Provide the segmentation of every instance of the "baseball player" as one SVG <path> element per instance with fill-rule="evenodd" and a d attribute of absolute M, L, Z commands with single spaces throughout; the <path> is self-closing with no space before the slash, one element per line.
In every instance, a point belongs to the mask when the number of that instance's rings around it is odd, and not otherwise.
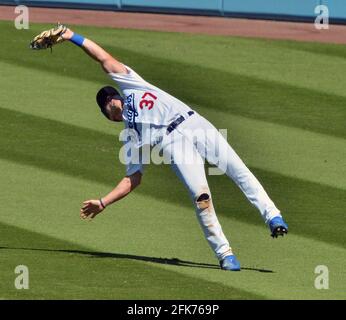
<path fill-rule="evenodd" d="M 213 206 L 212 199 L 205 172 L 204 159 L 216 166 L 226 173 L 238 186 L 248 199 L 259 211 L 265 223 L 269 226 L 272 237 L 282 236 L 288 232 L 288 227 L 277 208 L 255 176 L 249 170 L 225 139 L 213 125 L 195 111 L 179 100 L 144 80 L 133 70 L 120 62 L 93 41 L 73 32 L 65 26 L 58 24 L 57 27 L 41 33 L 31 43 L 31 49 L 45 49 L 63 41 L 67 40 L 80 47 L 91 57 L 100 63 L 101 67 L 110 77 L 114 81 L 117 88 L 108 86 L 101 88 L 97 94 L 96 99 L 101 111 L 110 121 L 123 122 L 125 126 L 124 138 L 128 158 L 125 176 L 111 192 L 101 198 L 84 201 L 80 213 L 82 219 L 93 219 L 112 204 L 120 200 L 131 192 L 140 184 L 144 170 L 143 154 L 138 152 L 148 145 L 158 148 L 189 191 L 199 221 L 206 239 L 219 261 L 222 270 L 239 271 L 241 267 L 239 262 L 233 252 L 219 222 Z"/>

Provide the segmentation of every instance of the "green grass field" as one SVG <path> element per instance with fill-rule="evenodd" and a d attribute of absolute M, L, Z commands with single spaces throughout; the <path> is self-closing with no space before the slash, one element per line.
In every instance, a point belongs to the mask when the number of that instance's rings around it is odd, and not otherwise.
<path fill-rule="evenodd" d="M 168 166 L 148 166 L 139 189 L 91 222 L 80 221 L 79 208 L 83 200 L 105 195 L 126 172 L 118 159 L 119 147 L 118 134 L 123 127 L 106 121 L 95 104 L 95 95 L 100 86 L 111 83 L 98 65 L 69 42 L 55 47 L 52 55 L 49 51 L 35 52 L 28 49 L 30 39 L 48 25 L 32 24 L 30 30 L 16 30 L 11 22 L 0 22 L 0 186 L 1 190 L 0 239 L 0 299 L 346 299 L 346 293 L 346 218 L 346 46 L 336 45 L 110 29 L 90 27 L 76 27 L 76 31 L 98 42 L 149 81 L 185 101 L 219 128 L 228 129 L 228 140 L 259 179 L 283 213 L 290 227 L 289 235 L 283 239 L 273 240 L 259 215 L 233 183 L 224 176 L 213 176 L 209 178 L 215 206 L 223 228 L 244 269 L 235 273 L 221 271 L 202 234 L 186 191 Z M 16 265 L 27 265 L 30 273 L 30 290 L 17 290 L 14 286 Z M 314 286 L 316 265 L 326 265 L 329 269 L 329 290 L 317 290 Z"/>

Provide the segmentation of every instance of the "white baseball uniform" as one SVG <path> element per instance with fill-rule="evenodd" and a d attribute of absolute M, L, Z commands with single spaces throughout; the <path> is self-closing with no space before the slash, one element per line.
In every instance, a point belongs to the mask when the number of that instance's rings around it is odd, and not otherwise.
<path fill-rule="evenodd" d="M 248 199 L 260 212 L 262 217 L 266 223 L 275 216 L 281 216 L 279 211 L 269 197 L 259 182 L 245 165 L 226 140 L 212 124 L 179 100 L 142 79 L 136 72 L 126 66 L 128 74 L 112 73 L 108 74 L 116 83 L 124 98 L 123 119 L 128 132 L 135 132 L 136 139 L 129 138 L 127 142 L 140 148 L 146 145 L 159 146 L 165 158 L 170 160 L 170 164 L 177 175 L 183 182 L 190 192 L 199 222 L 210 245 L 219 260 L 233 253 L 224 234 L 213 207 L 211 195 L 205 173 L 204 159 L 220 168 L 238 185 Z M 143 162 L 141 157 L 134 157 L 127 165 L 127 176 L 139 171 L 143 172 Z M 201 130 L 206 133 L 201 140 Z"/>

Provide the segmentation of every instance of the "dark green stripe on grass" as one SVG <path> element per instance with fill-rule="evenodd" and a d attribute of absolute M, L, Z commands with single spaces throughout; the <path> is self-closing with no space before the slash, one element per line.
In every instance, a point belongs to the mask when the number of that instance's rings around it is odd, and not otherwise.
<path fill-rule="evenodd" d="M 121 145 L 116 136 L 106 134 L 18 112 L 0 108 L 0 158 L 27 165 L 31 165 L 39 168 L 106 184 L 111 188 L 124 175 L 124 168 L 118 161 L 118 151 Z M 290 232 L 344 246 L 345 246 L 342 221 L 344 215 L 346 192 L 338 189 L 283 176 L 279 174 L 256 169 L 255 173 L 264 184 L 265 188 L 285 215 L 290 225 Z M 210 176 L 209 180 L 218 214 L 232 217 L 248 223 L 263 224 L 256 210 L 250 206 L 238 188 L 225 176 Z M 150 165 L 145 173 L 142 186 L 135 191 L 157 198 L 191 207 L 187 191 L 167 166 L 158 166 Z"/>
<path fill-rule="evenodd" d="M 146 79 L 171 93 L 199 110 L 206 107 L 209 113 L 213 110 L 222 110 L 234 114 L 313 131 L 340 137 L 346 137 L 345 123 L 346 119 L 346 98 L 316 90 L 305 88 L 299 83 L 295 86 L 234 73 L 230 70 L 219 71 L 211 68 L 213 62 L 203 67 L 163 58 L 154 57 L 138 52 L 127 50 L 120 46 L 113 46 L 105 45 L 105 48 L 121 60 L 134 68 Z M 70 44 L 64 44 L 64 48 L 57 46 L 54 50 L 54 55 L 47 52 L 33 52 L 27 49 L 27 42 L 31 35 L 27 32 L 19 32 L 14 28 L 10 28 L 5 26 L 7 36 L 17 40 L 14 42 L 2 41 L 3 46 L 0 52 L 0 59 L 14 65 L 47 72 L 70 78 L 92 81 L 101 84 L 109 81 L 97 64 L 92 62 L 89 57 Z M 346 49 L 342 46 L 315 44 L 311 43 L 267 41 L 268 45 L 279 47 L 302 50 L 308 53 L 320 53 L 341 56 L 345 55 Z M 225 60 L 231 50 L 238 50 L 230 45 L 225 49 Z M 108 34 L 114 32 L 114 39 L 119 31 L 107 29 Z M 24 104 L 17 96 L 12 103 Z M 254 40 L 248 39 L 250 51 L 254 44 Z M 221 41 L 237 41 L 226 37 Z M 82 88 L 76 87 L 76 92 L 81 92 Z M 321 75 L 327 74 L 329 70 L 325 70 Z M 82 33 L 84 27 L 79 27 Z"/>
<path fill-rule="evenodd" d="M 182 299 L 263 299 L 263 297 L 238 289 L 187 276 L 173 271 L 169 271 L 158 267 L 153 263 L 144 261 L 145 257 L 118 255 L 114 253 L 95 252 L 64 241 L 0 223 L 0 253 L 2 257 L 0 261 L 0 279 L 1 285 L 0 298 L 5 299 L 130 299 Z M 29 269 L 29 290 L 17 290 L 14 286 L 14 280 L 16 276 L 13 269 L 18 265 L 26 265 Z"/>

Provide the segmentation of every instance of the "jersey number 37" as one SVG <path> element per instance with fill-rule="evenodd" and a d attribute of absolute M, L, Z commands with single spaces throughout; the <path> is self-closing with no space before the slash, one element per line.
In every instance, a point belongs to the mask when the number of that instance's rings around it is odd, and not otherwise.
<path fill-rule="evenodd" d="M 139 106 L 142 110 L 144 107 L 148 108 L 148 110 L 152 109 L 155 103 L 155 101 L 157 98 L 155 95 L 149 92 L 145 92 L 141 99 L 140 104 L 139 102 Z"/>

